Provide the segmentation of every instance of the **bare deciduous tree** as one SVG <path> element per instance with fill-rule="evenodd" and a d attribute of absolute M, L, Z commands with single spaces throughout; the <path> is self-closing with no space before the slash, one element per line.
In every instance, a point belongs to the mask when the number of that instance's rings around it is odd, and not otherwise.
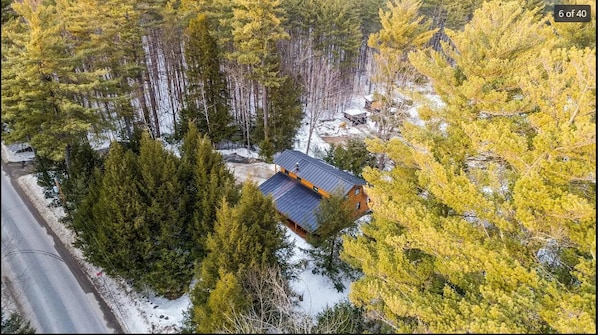
<path fill-rule="evenodd" d="M 331 113 L 336 110 L 337 98 L 341 90 L 341 76 L 340 72 L 325 56 L 319 55 L 313 55 L 311 48 L 307 48 L 307 55 L 303 58 L 305 63 L 302 67 L 300 81 L 304 89 L 305 95 L 305 111 L 307 115 L 308 123 L 308 137 L 306 149 L 306 154 L 309 154 L 312 136 L 318 121 L 322 117 L 325 112 Z"/>
<path fill-rule="evenodd" d="M 218 333 L 243 333 L 247 334 L 270 333 L 296 333 L 300 334 L 317 333 L 338 333 L 339 329 L 343 329 L 342 325 L 352 322 L 349 315 L 343 315 L 339 317 L 325 318 L 323 322 L 319 322 L 311 315 L 301 310 L 297 303 L 298 297 L 289 287 L 287 280 L 282 275 L 280 269 L 271 267 L 267 268 L 259 268 L 249 272 L 245 282 L 245 288 L 252 296 L 254 302 L 252 307 L 247 311 L 242 313 L 233 313 L 229 318 L 231 326 L 221 329 Z"/>

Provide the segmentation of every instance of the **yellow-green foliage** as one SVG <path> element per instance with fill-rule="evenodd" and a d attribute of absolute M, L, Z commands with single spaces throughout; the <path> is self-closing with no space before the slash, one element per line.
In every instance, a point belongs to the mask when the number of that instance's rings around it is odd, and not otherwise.
<path fill-rule="evenodd" d="M 218 281 L 215 287 L 210 294 L 206 305 L 196 305 L 194 308 L 194 317 L 197 324 L 197 333 L 216 333 L 221 332 L 225 329 L 229 329 L 233 322 L 233 317 L 234 313 L 244 309 L 242 307 L 247 305 L 247 298 L 243 292 L 243 289 L 238 279 L 233 274 L 226 272 L 222 272 Z"/>
<path fill-rule="evenodd" d="M 554 18 L 550 17 L 552 25 L 562 40 L 560 44 L 566 46 L 571 45 L 581 49 L 588 47 L 591 48 L 596 48 L 596 0 L 561 0 L 556 3 L 558 4 L 567 5 L 590 5 L 591 10 L 589 14 L 590 18 L 590 22 L 554 22 Z"/>
<path fill-rule="evenodd" d="M 365 276 L 352 285 L 350 297 L 353 302 L 379 314 L 399 332 L 471 332 L 476 333 L 563 332 L 595 333 L 596 254 L 595 179 L 596 158 L 595 99 L 595 48 L 580 50 L 562 40 L 536 13 L 523 10 L 518 2 L 493 1 L 483 5 L 463 31 L 449 31 L 455 49 L 445 46 L 452 61 L 435 52 L 421 51 L 412 53 L 409 58 L 418 71 L 427 76 L 444 103 L 441 107 L 429 105 L 421 108 L 425 125 L 421 127 L 406 123 L 401 130 L 402 137 L 387 141 L 370 140 L 367 147 L 375 154 L 386 154 L 394 164 L 388 172 L 366 168 L 363 176 L 372 186 L 367 191 L 373 202 L 374 221 L 363 228 L 363 236 L 345 239 L 343 258 L 364 270 Z"/>

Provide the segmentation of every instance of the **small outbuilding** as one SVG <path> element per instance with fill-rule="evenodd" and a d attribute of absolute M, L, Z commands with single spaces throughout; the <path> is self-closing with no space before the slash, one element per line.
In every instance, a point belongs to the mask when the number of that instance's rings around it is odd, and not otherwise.
<path fill-rule="evenodd" d="M 349 121 L 353 125 L 366 124 L 367 120 L 367 115 L 366 111 L 358 109 L 351 109 L 343 112 L 343 117 Z"/>
<path fill-rule="evenodd" d="M 374 94 L 369 94 L 364 97 L 365 103 L 364 107 L 367 111 L 372 112 L 380 112 L 381 110 L 381 102 L 377 100 L 374 98 Z"/>

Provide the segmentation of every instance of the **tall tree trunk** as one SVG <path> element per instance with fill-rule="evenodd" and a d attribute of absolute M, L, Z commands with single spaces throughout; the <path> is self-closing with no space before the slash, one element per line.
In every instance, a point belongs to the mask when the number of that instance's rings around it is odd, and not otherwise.
<path fill-rule="evenodd" d="M 268 112 L 269 107 L 268 106 L 268 88 L 265 86 L 263 86 L 262 99 L 263 118 L 264 132 L 264 139 L 267 143 L 269 141 L 269 137 Z"/>
<path fill-rule="evenodd" d="M 153 136 L 157 138 L 161 137 L 159 118 L 157 110 L 158 110 L 158 105 L 156 97 L 156 85 L 160 85 L 159 66 L 159 61 L 157 45 L 157 28 L 153 28 L 146 38 L 147 42 L 147 52 L 146 61 L 148 62 L 147 67 L 146 77 L 148 93 L 150 100 L 151 113 L 152 117 L 152 121 L 154 128 L 154 132 Z"/>

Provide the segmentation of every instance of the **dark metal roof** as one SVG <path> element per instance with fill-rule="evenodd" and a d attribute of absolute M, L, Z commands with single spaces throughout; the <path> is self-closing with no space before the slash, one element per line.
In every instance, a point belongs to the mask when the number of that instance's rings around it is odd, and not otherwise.
<path fill-rule="evenodd" d="M 295 150 L 286 150 L 274 159 L 274 163 L 296 174 L 303 179 L 311 183 L 317 187 L 329 193 L 333 193 L 339 188 L 343 191 L 343 195 L 347 193 L 354 185 L 366 185 L 366 181 L 347 172 L 341 170 L 321 160 L 314 158 Z M 298 165 L 298 171 L 295 169 Z"/>
<path fill-rule="evenodd" d="M 309 189 L 297 181 L 280 172 L 278 172 L 260 185 L 259 188 L 263 194 L 272 196 L 273 200 L 278 211 L 307 231 L 314 232 L 317 228 L 317 220 L 315 214 L 321 200 L 321 196 L 315 192 Z"/>

